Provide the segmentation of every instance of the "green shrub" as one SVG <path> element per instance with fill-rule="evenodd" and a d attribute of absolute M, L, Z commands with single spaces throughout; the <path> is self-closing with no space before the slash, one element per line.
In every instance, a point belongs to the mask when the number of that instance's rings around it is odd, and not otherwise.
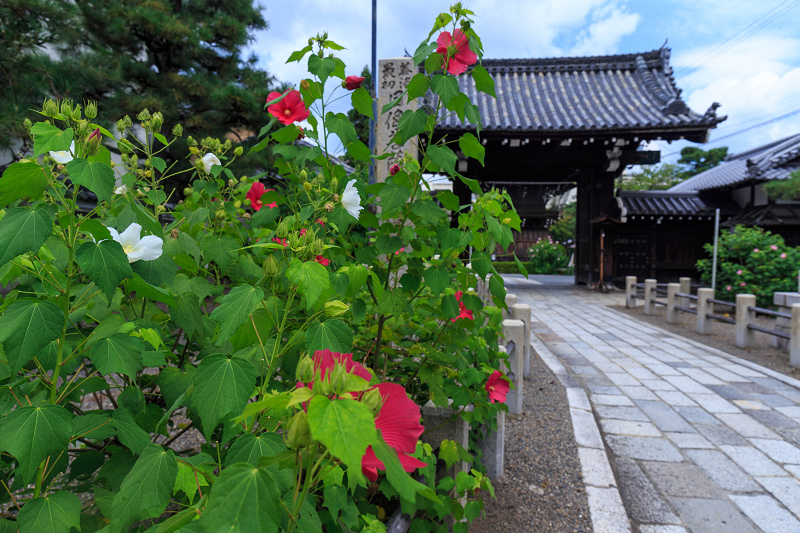
<path fill-rule="evenodd" d="M 565 246 L 555 242 L 549 237 L 546 239 L 541 239 L 534 244 L 529 250 L 530 263 L 533 265 L 529 272 L 537 274 L 557 274 L 562 272 L 567 266 L 569 262 L 569 254 Z"/>

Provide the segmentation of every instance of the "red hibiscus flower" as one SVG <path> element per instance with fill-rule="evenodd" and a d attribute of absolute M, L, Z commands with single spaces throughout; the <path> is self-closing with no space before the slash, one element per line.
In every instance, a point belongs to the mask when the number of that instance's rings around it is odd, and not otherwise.
<path fill-rule="evenodd" d="M 347 90 L 352 91 L 359 88 L 362 84 L 365 78 L 356 76 L 347 76 L 344 81 L 344 86 Z"/>
<path fill-rule="evenodd" d="M 489 395 L 489 399 L 493 404 L 495 401 L 504 402 L 506 401 L 506 397 L 510 387 L 509 381 L 505 379 L 500 371 L 496 370 L 492 374 L 487 381 L 485 388 Z"/>
<path fill-rule="evenodd" d="M 268 112 L 277 118 L 282 124 L 289 125 L 297 121 L 302 121 L 308 118 L 310 114 L 305 105 L 298 90 L 291 90 L 282 100 L 268 107 Z M 268 102 L 278 98 L 282 95 L 277 92 L 271 92 L 267 99 Z"/>
<path fill-rule="evenodd" d="M 396 174 L 400 171 L 400 167 L 399 164 L 394 164 L 390 167 L 389 171 L 390 175 L 394 176 Z"/>
<path fill-rule="evenodd" d="M 320 264 L 324 266 L 329 266 L 330 262 L 330 260 L 320 255 L 315 256 L 315 261 Z"/>
<path fill-rule="evenodd" d="M 285 247 L 289 246 L 288 245 L 288 240 L 284 238 L 281 238 L 275 237 L 271 240 L 273 240 L 273 242 L 277 243 Z"/>
<path fill-rule="evenodd" d="M 464 318 L 471 320 L 474 320 L 473 311 L 467 309 L 465 305 L 461 300 L 463 295 L 462 291 L 458 291 L 454 294 L 458 302 L 460 310 L 460 314 L 455 318 L 451 319 L 452 322 L 455 322 L 457 319 Z"/>
<path fill-rule="evenodd" d="M 386 443 L 396 451 L 401 464 L 406 472 L 412 472 L 417 468 L 425 467 L 427 464 L 407 454 L 413 453 L 416 449 L 417 442 L 424 429 L 420 422 L 420 409 L 408 396 L 405 390 L 401 385 L 392 383 L 382 383 L 377 386 L 383 400 L 383 405 L 375 421 L 377 429 L 381 431 L 382 436 Z M 378 479 L 377 469 L 385 470 L 384 464 L 378 459 L 370 445 L 362 459 L 362 473 L 373 482 Z"/>
<path fill-rule="evenodd" d="M 318 218 L 316 221 L 316 223 L 322 225 L 323 227 L 325 226 L 325 222 L 321 219 Z"/>
<path fill-rule="evenodd" d="M 445 31 L 440 34 L 437 40 L 438 47 L 436 51 L 444 57 L 444 65 L 446 70 L 453 75 L 458 75 L 466 71 L 467 67 L 477 61 L 477 54 L 469 48 L 468 41 L 462 30 L 457 29 L 453 37 L 449 32 Z"/>
<path fill-rule="evenodd" d="M 245 197 L 251 201 L 251 207 L 257 212 L 263 205 L 261 201 L 261 196 L 267 192 L 273 191 L 273 189 L 266 189 L 262 183 L 258 182 L 254 182 Z M 266 205 L 271 209 L 277 207 L 276 201 Z"/>
<path fill-rule="evenodd" d="M 326 349 L 315 351 L 313 359 L 315 372 L 320 374 L 323 381 L 337 363 L 344 365 L 346 371 L 356 375 L 370 382 L 372 377 L 371 373 L 362 365 L 352 359 L 353 353 L 343 353 L 333 352 Z M 299 382 L 297 386 L 305 386 L 307 385 Z M 307 386 L 311 387 L 314 382 L 309 382 Z"/>

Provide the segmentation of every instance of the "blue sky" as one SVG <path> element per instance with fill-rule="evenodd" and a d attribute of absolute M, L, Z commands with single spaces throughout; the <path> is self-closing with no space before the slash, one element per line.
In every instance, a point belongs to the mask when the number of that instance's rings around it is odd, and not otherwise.
<path fill-rule="evenodd" d="M 717 112 L 729 117 L 712 135 L 705 148 L 728 145 L 733 153 L 800 132 L 800 113 L 719 141 L 715 139 L 800 109 L 800 0 L 477 0 L 464 2 L 477 16 L 474 27 L 482 38 L 486 58 L 509 58 L 626 53 L 656 49 L 668 38 L 678 86 L 683 89 L 683 97 L 692 109 L 702 114 L 713 101 L 723 104 Z M 300 0 L 270 4 L 263 10 L 271 28 L 257 34 L 250 48 L 259 58 L 260 65 L 284 81 L 297 84 L 305 72 L 305 64 L 284 64 L 291 52 L 304 46 L 310 36 L 327 30 L 329 37 L 348 49 L 339 53 L 348 66 L 348 74 L 358 74 L 370 60 L 371 0 Z M 436 14 L 449 8 L 450 3 L 434 0 L 378 1 L 378 58 L 396 57 L 412 51 L 427 36 Z M 653 143 L 652 149 L 661 149 L 663 161 L 674 162 L 683 144 Z M 343 110 L 350 106 L 347 99 L 340 101 Z"/>

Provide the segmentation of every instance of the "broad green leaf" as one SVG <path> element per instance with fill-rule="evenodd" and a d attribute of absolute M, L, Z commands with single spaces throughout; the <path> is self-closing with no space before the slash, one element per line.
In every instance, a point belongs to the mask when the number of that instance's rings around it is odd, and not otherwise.
<path fill-rule="evenodd" d="M 329 273 L 329 278 L 332 286 L 335 292 L 342 296 L 345 296 L 350 283 L 349 274 L 342 272 L 333 271 Z"/>
<path fill-rule="evenodd" d="M 93 345 L 90 354 L 90 358 L 98 370 L 104 375 L 112 373 L 119 373 L 134 378 L 143 367 L 142 354 L 144 350 L 144 345 L 140 339 L 119 333 L 111 337 L 103 339 Z"/>
<path fill-rule="evenodd" d="M 367 405 L 354 400 L 340 399 L 331 400 L 323 396 L 316 396 L 309 402 L 308 413 L 309 423 L 313 438 L 324 444 L 333 455 L 341 460 L 350 468 L 348 476 L 353 473 L 361 477 L 361 460 L 368 446 L 375 444 L 377 435 L 374 418 Z"/>
<path fill-rule="evenodd" d="M 410 198 L 410 192 L 408 188 L 402 185 L 392 183 L 387 185 L 381 190 L 380 197 L 380 204 L 383 209 L 388 212 L 404 204 Z"/>
<path fill-rule="evenodd" d="M 465 156 L 474 158 L 480 162 L 482 166 L 485 166 L 484 162 L 485 150 L 484 146 L 481 143 L 475 136 L 470 133 L 464 133 L 459 140 L 459 146 L 461 150 L 465 155 Z"/>
<path fill-rule="evenodd" d="M 409 272 L 407 272 L 401 276 L 400 281 L 402 287 L 405 292 L 416 292 L 419 287 L 421 281 L 418 276 Z"/>
<path fill-rule="evenodd" d="M 457 78 L 453 76 L 441 74 L 435 74 L 431 80 L 431 88 L 433 92 L 439 95 L 444 105 L 448 104 L 452 98 L 456 96 L 459 92 L 459 87 Z"/>
<path fill-rule="evenodd" d="M 458 246 L 461 237 L 463 233 L 457 229 L 446 226 L 439 226 L 437 229 L 437 237 L 439 246 L 441 246 L 442 251 L 451 251 Z"/>
<path fill-rule="evenodd" d="M 34 156 L 40 156 L 50 151 L 65 151 L 69 149 L 72 142 L 74 133 L 71 128 L 64 131 L 53 125 L 40 122 L 35 124 L 31 127 L 30 132 L 34 137 Z"/>
<path fill-rule="evenodd" d="M 0 450 L 8 452 L 16 458 L 19 464 L 17 471 L 25 483 L 33 482 L 39 464 L 50 455 L 66 452 L 72 431 L 72 415 L 64 407 L 56 405 L 45 405 L 37 407 L 19 407 L 0 420 Z"/>
<path fill-rule="evenodd" d="M 398 316 L 404 311 L 408 303 L 408 299 L 401 288 L 396 288 L 389 291 L 386 291 L 379 302 L 379 311 L 381 314 Z"/>
<path fill-rule="evenodd" d="M 311 354 L 318 350 L 328 349 L 335 352 L 344 353 L 348 353 L 352 352 L 353 346 L 353 333 L 350 327 L 346 323 L 339 319 L 329 319 L 324 322 L 317 322 L 308 329 L 305 339 L 306 351 Z"/>
<path fill-rule="evenodd" d="M 255 467 L 246 463 L 237 463 L 224 469 L 212 488 L 208 503 L 199 522 L 202 529 L 205 533 L 227 532 L 232 533 L 273 533 L 278 531 L 283 513 L 277 481 L 271 473 L 262 468 Z"/>
<path fill-rule="evenodd" d="M 80 519 L 81 511 L 81 502 L 79 497 L 69 492 L 54 492 L 44 497 L 35 498 L 27 502 L 20 511 L 17 518 L 17 523 L 20 533 L 69 533 L 72 528 L 81 529 Z"/>
<path fill-rule="evenodd" d="M 424 96 L 430 86 L 430 79 L 422 73 L 417 73 L 412 78 L 407 87 L 409 101 L 410 100 Z"/>
<path fill-rule="evenodd" d="M 404 469 L 399 459 L 397 451 L 391 447 L 385 442 L 380 433 L 376 438 L 376 442 L 372 446 L 377 458 L 384 464 L 385 469 L 389 482 L 402 498 L 409 502 L 415 502 L 417 493 L 423 493 L 424 496 L 438 502 L 438 498 L 435 494 L 432 489 L 412 478 Z"/>
<path fill-rule="evenodd" d="M 97 195 L 99 201 L 110 201 L 113 195 L 115 180 L 114 172 L 109 165 L 99 162 L 90 162 L 81 158 L 75 158 L 67 164 L 67 168 L 70 178 L 74 184 L 84 186 Z"/>
<path fill-rule="evenodd" d="M 4 349 L 12 374 L 16 374 L 23 366 L 42 351 L 46 346 L 60 337 L 65 318 L 60 308 L 51 302 L 25 299 L 18 301 L 10 305 L 0 317 L 0 342 Z"/>
<path fill-rule="evenodd" d="M 275 141 L 281 144 L 286 144 L 298 139 L 299 133 L 297 126 L 293 124 L 284 127 L 271 134 L 271 138 Z"/>
<path fill-rule="evenodd" d="M 447 319 L 451 319 L 455 318 L 459 315 L 460 311 L 456 298 L 452 295 L 447 295 L 442 298 L 442 303 L 443 317 Z"/>
<path fill-rule="evenodd" d="M 309 45 L 298 51 L 293 51 L 286 63 L 294 62 L 299 61 L 305 56 L 305 54 L 312 50 L 312 46 Z"/>
<path fill-rule="evenodd" d="M 330 282 L 327 269 L 320 264 L 313 261 L 301 262 L 298 258 L 293 258 L 288 267 L 286 272 L 287 276 L 297 287 L 298 292 L 305 297 L 307 309 L 311 309 L 322 294 L 330 288 Z"/>
<path fill-rule="evenodd" d="M 466 119 L 472 124 L 476 126 L 476 132 L 479 136 L 482 128 L 482 123 L 480 113 L 478 106 L 470 103 L 466 103 L 464 107 L 464 115 Z"/>
<path fill-rule="evenodd" d="M 446 190 L 438 191 L 436 195 L 436 199 L 441 203 L 443 207 L 451 211 L 455 212 L 459 210 L 460 206 L 460 201 L 458 197 L 453 192 Z"/>
<path fill-rule="evenodd" d="M 350 155 L 357 161 L 366 161 L 370 159 L 371 153 L 368 147 L 364 143 L 357 139 L 347 144 L 347 150 Z"/>
<path fill-rule="evenodd" d="M 346 146 L 351 142 L 358 138 L 353 123 L 342 113 L 335 114 L 330 111 L 326 116 L 326 126 L 330 132 L 335 133 L 340 139 L 343 145 Z"/>
<path fill-rule="evenodd" d="M 422 217 L 425 222 L 433 225 L 437 224 L 446 216 L 446 212 L 442 209 L 434 202 L 430 200 L 418 200 L 412 204 L 412 212 L 418 216 Z"/>
<path fill-rule="evenodd" d="M 494 275 L 490 278 L 489 287 L 492 295 L 497 306 L 505 308 L 506 290 L 501 276 Z"/>
<path fill-rule="evenodd" d="M 0 268 L 12 259 L 24 253 L 38 251 L 52 232 L 53 225 L 51 220 L 45 212 L 24 207 L 18 207 L 8 210 L 0 222 Z"/>
<path fill-rule="evenodd" d="M 129 410 L 124 408 L 114 410 L 112 417 L 112 424 L 117 430 L 119 440 L 135 454 L 141 454 L 151 443 L 151 439 L 150 434 L 142 429 L 136 422 L 133 416 Z"/>
<path fill-rule="evenodd" d="M 406 91 L 402 91 L 404 92 L 398 96 L 398 97 L 384 105 L 381 111 L 381 115 L 385 114 L 390 110 L 398 105 L 402 102 L 403 97 L 406 93 Z"/>
<path fill-rule="evenodd" d="M 441 54 L 437 52 L 432 52 L 425 60 L 424 65 L 425 69 L 428 73 L 432 73 L 442 68 L 444 62 L 444 58 Z"/>
<path fill-rule="evenodd" d="M 368 91 L 364 87 L 360 87 L 353 91 L 351 97 L 351 101 L 353 108 L 361 114 L 373 119 L 374 119 L 373 104 L 374 102 Z"/>
<path fill-rule="evenodd" d="M 180 459 L 178 463 L 178 472 L 173 489 L 173 494 L 179 490 L 184 492 L 188 498 L 190 503 L 194 501 L 194 497 L 198 490 L 198 486 L 205 487 L 209 486 L 208 481 L 203 474 L 204 471 L 212 471 L 216 466 L 216 462 L 210 455 L 201 452 L 200 454 L 190 457 Z M 207 468 L 202 468 L 205 464 Z M 204 491 L 206 489 L 199 489 Z"/>
<path fill-rule="evenodd" d="M 17 200 L 27 197 L 37 201 L 41 196 L 42 192 L 46 189 L 49 179 L 48 173 L 36 163 L 32 162 L 16 162 L 11 165 L 4 171 L 0 180 L 0 207 L 4 207 Z"/>
<path fill-rule="evenodd" d="M 216 262 L 221 269 L 225 269 L 237 256 L 236 251 L 240 246 L 234 238 L 224 235 L 218 235 L 208 234 L 200 241 L 200 247 L 206 260 Z"/>
<path fill-rule="evenodd" d="M 434 295 L 438 296 L 443 291 L 450 285 L 450 277 L 447 269 L 442 267 L 431 267 L 425 270 L 424 277 L 425 284 L 430 288 Z"/>
<path fill-rule="evenodd" d="M 86 275 L 103 291 L 110 303 L 115 291 L 123 279 L 133 276 L 133 272 L 127 256 L 120 244 L 113 240 L 106 240 L 99 243 L 87 242 L 81 245 L 76 252 L 76 260 Z"/>
<path fill-rule="evenodd" d="M 378 252 L 382 254 L 392 254 L 400 250 L 402 246 L 402 241 L 399 237 L 388 235 L 380 235 L 376 238 L 375 247 Z"/>
<path fill-rule="evenodd" d="M 450 175 L 455 175 L 455 165 L 458 159 L 455 153 L 448 146 L 430 145 L 427 150 L 427 155 L 433 163 L 439 167 Z"/>
<path fill-rule="evenodd" d="M 527 270 L 521 261 L 517 258 L 516 254 L 514 254 L 513 256 L 516 265 L 520 274 L 521 274 L 527 278 L 528 276 L 528 272 Z"/>
<path fill-rule="evenodd" d="M 476 65 L 471 71 L 471 75 L 475 81 L 476 89 L 489 95 L 496 98 L 495 89 L 495 84 L 493 79 L 486 69 L 480 65 Z"/>
<path fill-rule="evenodd" d="M 92 412 L 73 418 L 73 434 L 74 438 L 84 438 L 94 440 L 101 440 L 116 435 L 115 429 L 107 412 Z"/>
<path fill-rule="evenodd" d="M 142 279 L 139 275 L 134 272 L 132 278 L 126 282 L 128 290 L 136 292 L 136 296 L 146 298 L 150 300 L 158 301 L 170 305 L 175 305 L 175 301 L 170 292 L 162 288 L 151 285 Z"/>
<path fill-rule="evenodd" d="M 425 131 L 429 114 L 423 109 L 418 109 L 414 111 L 408 109 L 402 114 L 399 120 L 396 134 L 394 140 L 399 146 L 403 146 L 409 139 Z"/>
<path fill-rule="evenodd" d="M 165 284 L 169 286 L 177 273 L 177 266 L 174 260 L 166 254 L 163 254 L 155 260 L 143 261 L 142 259 L 131 264 L 132 270 L 142 277 L 145 281 L 154 286 L 159 286 Z"/>
<path fill-rule="evenodd" d="M 472 268 L 479 274 L 482 279 L 486 279 L 486 275 L 494 271 L 490 255 L 486 252 L 474 252 L 471 259 Z"/>
<path fill-rule="evenodd" d="M 427 57 L 437 49 L 438 45 L 437 43 L 428 43 L 423 41 L 418 47 L 415 52 L 413 56 L 414 66 L 418 65 L 424 61 Z M 413 77 L 412 80 L 413 83 Z"/>
<path fill-rule="evenodd" d="M 278 434 L 267 432 L 256 436 L 250 433 L 247 433 L 238 438 L 230 448 L 225 459 L 225 465 L 230 466 L 236 463 L 247 463 L 253 466 L 258 466 L 258 461 L 263 457 L 271 457 L 287 449 L 281 438 Z"/>
<path fill-rule="evenodd" d="M 128 195 L 129 205 L 135 216 L 137 222 L 141 225 L 145 232 L 163 239 L 163 230 L 161 225 L 155 218 L 153 214 L 147 210 L 137 201 L 133 195 Z"/>
<path fill-rule="evenodd" d="M 114 497 L 111 512 L 111 531 L 117 532 L 125 530 L 135 521 L 150 518 L 156 518 L 166 509 L 177 474 L 178 469 L 173 450 L 164 450 L 160 445 L 152 444 L 144 450 L 132 469 L 125 477 L 119 491 Z"/>
<path fill-rule="evenodd" d="M 84 218 L 80 223 L 80 231 L 89 234 L 95 241 L 112 240 L 112 237 L 108 227 L 96 219 L 90 218 Z"/>
<path fill-rule="evenodd" d="M 227 415 L 237 415 L 241 413 L 253 389 L 255 382 L 255 368 L 251 362 L 238 358 L 229 359 L 222 355 L 212 355 L 203 359 L 193 378 L 195 384 L 191 399 L 192 406 L 196 409 L 201 417 L 204 435 L 208 436 Z"/>
<path fill-rule="evenodd" d="M 318 77 L 323 84 L 329 76 L 333 73 L 336 68 L 336 63 L 333 58 L 325 57 L 321 58 L 315 54 L 310 54 L 308 62 L 308 71 Z"/>
<path fill-rule="evenodd" d="M 210 318 L 218 323 L 220 327 L 218 337 L 214 345 L 219 346 L 228 340 L 242 324 L 249 320 L 249 316 L 256 308 L 264 296 L 262 289 L 248 285 L 241 285 L 234 288 L 220 300 L 220 305 L 211 313 Z"/>

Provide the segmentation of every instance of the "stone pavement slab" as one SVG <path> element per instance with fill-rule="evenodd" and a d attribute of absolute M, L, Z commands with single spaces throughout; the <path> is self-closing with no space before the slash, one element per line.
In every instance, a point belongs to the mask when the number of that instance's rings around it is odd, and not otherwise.
<path fill-rule="evenodd" d="M 520 276 L 505 276 L 507 292 L 516 294 L 519 302 L 531 305 L 534 324 L 531 343 L 567 388 L 595 531 L 631 531 L 624 517 L 641 533 L 800 532 L 800 382 L 726 353 L 638 321 L 609 307 L 624 303 L 623 293 L 603 295 L 581 287 L 522 284 Z"/>

